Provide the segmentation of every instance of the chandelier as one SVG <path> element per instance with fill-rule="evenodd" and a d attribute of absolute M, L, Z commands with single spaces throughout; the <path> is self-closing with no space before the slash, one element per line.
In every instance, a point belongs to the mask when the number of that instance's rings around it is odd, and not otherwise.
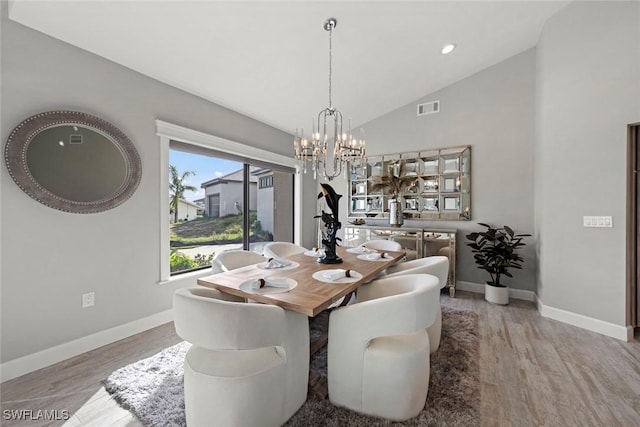
<path fill-rule="evenodd" d="M 317 173 L 321 173 L 324 178 L 330 181 L 341 174 L 343 169 L 346 177 L 349 164 L 356 166 L 362 165 L 364 159 L 365 149 L 364 130 L 360 128 L 358 137 L 354 137 L 351 132 L 351 122 L 349 118 L 348 132 L 343 132 L 343 114 L 332 105 L 332 33 L 338 22 L 335 18 L 328 18 L 324 24 L 324 29 L 329 32 L 329 107 L 319 112 L 317 120 L 317 127 L 315 116 L 312 121 L 312 130 L 309 140 L 305 137 L 303 128 L 299 134 L 297 128 L 294 137 L 294 146 L 295 158 L 300 162 L 303 172 L 307 173 L 307 164 L 311 163 L 315 180 Z M 330 157 L 329 141 L 333 142 L 333 151 Z M 328 163 L 332 163 L 332 168 L 328 169 Z"/>

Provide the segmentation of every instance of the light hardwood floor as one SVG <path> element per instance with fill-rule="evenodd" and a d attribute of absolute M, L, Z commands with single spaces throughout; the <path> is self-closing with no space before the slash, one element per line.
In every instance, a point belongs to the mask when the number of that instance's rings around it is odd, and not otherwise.
<path fill-rule="evenodd" d="M 454 299 L 442 294 L 442 304 L 448 307 L 476 311 L 480 316 L 481 426 L 640 426 L 640 340 L 627 343 L 541 317 L 532 303 L 512 299 L 509 306 L 497 306 L 486 303 L 481 295 L 460 291 Z M 139 421 L 110 398 L 101 383 L 113 370 L 153 354 L 180 341 L 171 323 L 1 384 L 1 411 L 16 409 L 68 410 L 72 417 L 68 420 L 49 423 L 1 420 L 3 426 L 38 426 L 42 425 L 91 426 L 140 426 Z"/>

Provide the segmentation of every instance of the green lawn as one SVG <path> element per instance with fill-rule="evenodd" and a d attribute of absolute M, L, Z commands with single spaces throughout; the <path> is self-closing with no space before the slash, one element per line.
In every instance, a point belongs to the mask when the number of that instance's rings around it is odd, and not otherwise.
<path fill-rule="evenodd" d="M 204 245 L 217 245 L 242 242 L 243 233 L 241 213 L 217 218 L 202 218 L 190 221 L 174 223 L 170 225 L 171 271 L 179 271 L 206 265 L 210 265 L 212 256 L 206 257 L 198 254 L 195 259 L 175 250 L 197 247 Z M 250 241 L 257 241 L 272 240 L 272 237 L 262 230 L 261 225 L 257 219 L 257 211 L 250 211 Z"/>
<path fill-rule="evenodd" d="M 242 215 L 237 214 L 216 218 L 205 218 L 189 221 L 176 223 L 171 225 L 170 233 L 171 247 L 179 247 L 228 243 L 233 243 L 242 241 Z M 257 219 L 257 211 L 250 211 L 250 231 L 252 236 L 261 237 L 261 227 Z"/>

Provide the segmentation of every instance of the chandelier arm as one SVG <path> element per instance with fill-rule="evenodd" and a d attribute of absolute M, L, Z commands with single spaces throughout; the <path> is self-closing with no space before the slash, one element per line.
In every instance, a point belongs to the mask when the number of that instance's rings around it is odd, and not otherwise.
<path fill-rule="evenodd" d="M 331 110 L 332 106 L 332 37 L 333 29 L 335 25 L 334 23 L 330 22 L 329 25 L 329 81 L 329 107 Z"/>
<path fill-rule="evenodd" d="M 323 177 L 329 181 L 333 180 L 335 178 L 341 174 L 342 168 L 342 162 L 337 163 L 337 169 L 332 173 L 328 173 L 327 168 L 326 161 L 322 163 L 322 173 Z"/>
<path fill-rule="evenodd" d="M 320 138 L 322 138 L 322 143 L 326 143 L 326 138 L 327 118 L 327 108 L 320 113 L 322 115 L 323 123 L 323 127 L 321 135 L 320 133 Z"/>

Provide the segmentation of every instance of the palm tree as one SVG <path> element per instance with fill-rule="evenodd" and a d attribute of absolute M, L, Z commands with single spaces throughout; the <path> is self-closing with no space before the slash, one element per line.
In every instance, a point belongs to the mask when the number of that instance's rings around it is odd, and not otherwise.
<path fill-rule="evenodd" d="M 196 187 L 189 185 L 185 185 L 186 178 L 192 175 L 196 175 L 195 171 L 185 171 L 181 176 L 176 167 L 171 165 L 170 168 L 170 207 L 174 214 L 174 222 L 178 222 L 178 206 L 179 200 L 183 199 L 185 191 L 197 191 Z"/>

